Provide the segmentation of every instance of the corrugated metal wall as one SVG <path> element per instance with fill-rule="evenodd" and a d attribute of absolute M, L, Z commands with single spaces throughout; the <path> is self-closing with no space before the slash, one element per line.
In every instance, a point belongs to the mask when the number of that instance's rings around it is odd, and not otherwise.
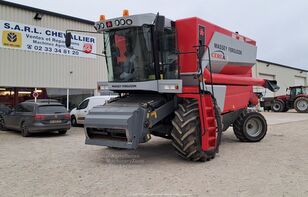
<path fill-rule="evenodd" d="M 260 78 L 264 78 L 266 74 L 270 78 L 272 75 L 272 79 L 275 79 L 280 87 L 279 91 L 272 94 L 273 96 L 283 95 L 286 93 L 286 89 L 287 87 L 296 85 L 295 83 L 295 79 L 299 77 L 304 81 L 305 81 L 303 85 L 308 85 L 308 72 L 297 69 L 288 68 L 284 67 L 274 64 L 257 61 L 257 64 L 253 67 L 252 72 L 253 70 L 253 77 Z M 260 87 L 256 87 L 255 90 L 260 90 Z"/>
<path fill-rule="evenodd" d="M 104 58 L 98 56 L 94 59 L 43 53 L 20 50 L 0 48 L 0 86 L 4 87 L 8 86 L 13 87 L 33 87 L 66 88 L 96 89 L 98 80 L 106 80 L 106 68 Z M 34 12 L 2 5 L 0 5 L 0 20 L 4 20 L 43 27 L 64 31 L 68 29 L 77 29 L 81 30 L 94 31 L 93 26 L 79 22 L 52 16 L 44 15 L 43 16 L 42 20 L 34 20 L 33 18 L 35 14 Z M 101 35 L 97 35 L 97 53 L 101 52 L 103 49 L 103 43 Z"/>

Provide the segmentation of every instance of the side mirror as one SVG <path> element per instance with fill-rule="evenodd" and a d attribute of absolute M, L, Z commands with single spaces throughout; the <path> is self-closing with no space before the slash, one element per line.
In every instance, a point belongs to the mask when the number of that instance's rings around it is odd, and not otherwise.
<path fill-rule="evenodd" d="M 65 36 L 65 44 L 67 48 L 70 48 L 71 44 L 71 42 L 72 34 L 69 32 L 67 32 Z"/>

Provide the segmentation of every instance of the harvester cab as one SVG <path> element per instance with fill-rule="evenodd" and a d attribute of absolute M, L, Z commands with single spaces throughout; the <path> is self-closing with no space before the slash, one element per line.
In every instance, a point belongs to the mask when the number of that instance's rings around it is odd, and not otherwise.
<path fill-rule="evenodd" d="M 103 33 L 106 63 L 108 72 L 108 82 L 97 82 L 101 92 L 113 91 L 118 93 L 122 96 L 104 105 L 93 108 L 86 117 L 85 126 L 86 144 L 129 149 L 136 149 L 138 145 L 151 139 L 151 135 L 172 139 L 172 143 L 177 154 L 183 158 L 195 161 L 205 161 L 213 158 L 218 151 L 222 131 L 232 126 L 236 136 L 240 141 L 255 142 L 262 140 L 266 134 L 267 124 L 263 116 L 256 112 L 249 112 L 246 107 L 258 104 L 258 97 L 252 92 L 252 86 L 262 86 L 274 91 L 278 90 L 277 82 L 252 78 L 251 68 L 256 63 L 256 41 L 232 32 L 211 23 L 195 17 L 173 21 L 158 14 L 142 14 L 129 16 L 126 10 L 121 18 L 107 19 L 103 16 L 94 24 L 97 32 Z"/>
<path fill-rule="evenodd" d="M 146 91 L 167 92 L 177 93 L 181 92 L 182 83 L 179 79 L 178 64 L 177 60 L 178 56 L 176 52 L 176 44 L 175 23 L 158 14 L 140 14 L 142 15 L 123 16 L 123 17 L 107 20 L 103 17 L 95 25 L 96 31 L 104 33 L 104 43 L 105 53 L 108 70 L 108 83 L 99 86 L 110 86 L 110 89 L 123 91 L 124 90 L 131 91 L 142 90 Z M 162 80 L 169 80 L 165 90 L 162 88 L 165 84 Z M 169 83 L 177 88 L 170 88 Z"/>

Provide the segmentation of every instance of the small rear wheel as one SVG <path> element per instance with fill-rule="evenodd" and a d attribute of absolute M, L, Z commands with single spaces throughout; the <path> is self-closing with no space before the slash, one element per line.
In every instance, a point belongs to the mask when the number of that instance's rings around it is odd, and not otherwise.
<path fill-rule="evenodd" d="M 285 107 L 285 105 L 283 101 L 279 100 L 274 100 L 274 102 L 271 108 L 273 112 L 283 112 L 283 111 Z"/>
<path fill-rule="evenodd" d="M 25 123 L 23 122 L 21 126 L 21 135 L 24 137 L 29 137 L 30 136 L 29 129 Z"/>
<path fill-rule="evenodd" d="M 57 132 L 61 135 L 65 135 L 67 132 L 67 130 L 61 130 Z"/>
<path fill-rule="evenodd" d="M 257 112 L 250 112 L 248 113 L 245 109 L 245 111 L 241 113 L 241 114 L 233 124 L 233 128 L 235 136 L 241 141 L 246 142 L 257 142 L 262 140 L 265 136 L 267 132 L 267 123 L 263 115 Z"/>
<path fill-rule="evenodd" d="M 300 97 L 296 99 L 294 103 L 294 107 L 297 112 L 300 113 L 308 113 L 308 98 L 304 97 Z"/>

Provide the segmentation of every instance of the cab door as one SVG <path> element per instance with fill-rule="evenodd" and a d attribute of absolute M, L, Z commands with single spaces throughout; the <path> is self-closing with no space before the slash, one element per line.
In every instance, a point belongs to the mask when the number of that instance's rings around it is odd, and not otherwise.
<path fill-rule="evenodd" d="M 90 100 L 88 99 L 85 100 L 77 107 L 76 112 L 77 123 L 80 124 L 84 124 L 85 116 L 86 116 L 88 112 L 88 108 Z"/>

